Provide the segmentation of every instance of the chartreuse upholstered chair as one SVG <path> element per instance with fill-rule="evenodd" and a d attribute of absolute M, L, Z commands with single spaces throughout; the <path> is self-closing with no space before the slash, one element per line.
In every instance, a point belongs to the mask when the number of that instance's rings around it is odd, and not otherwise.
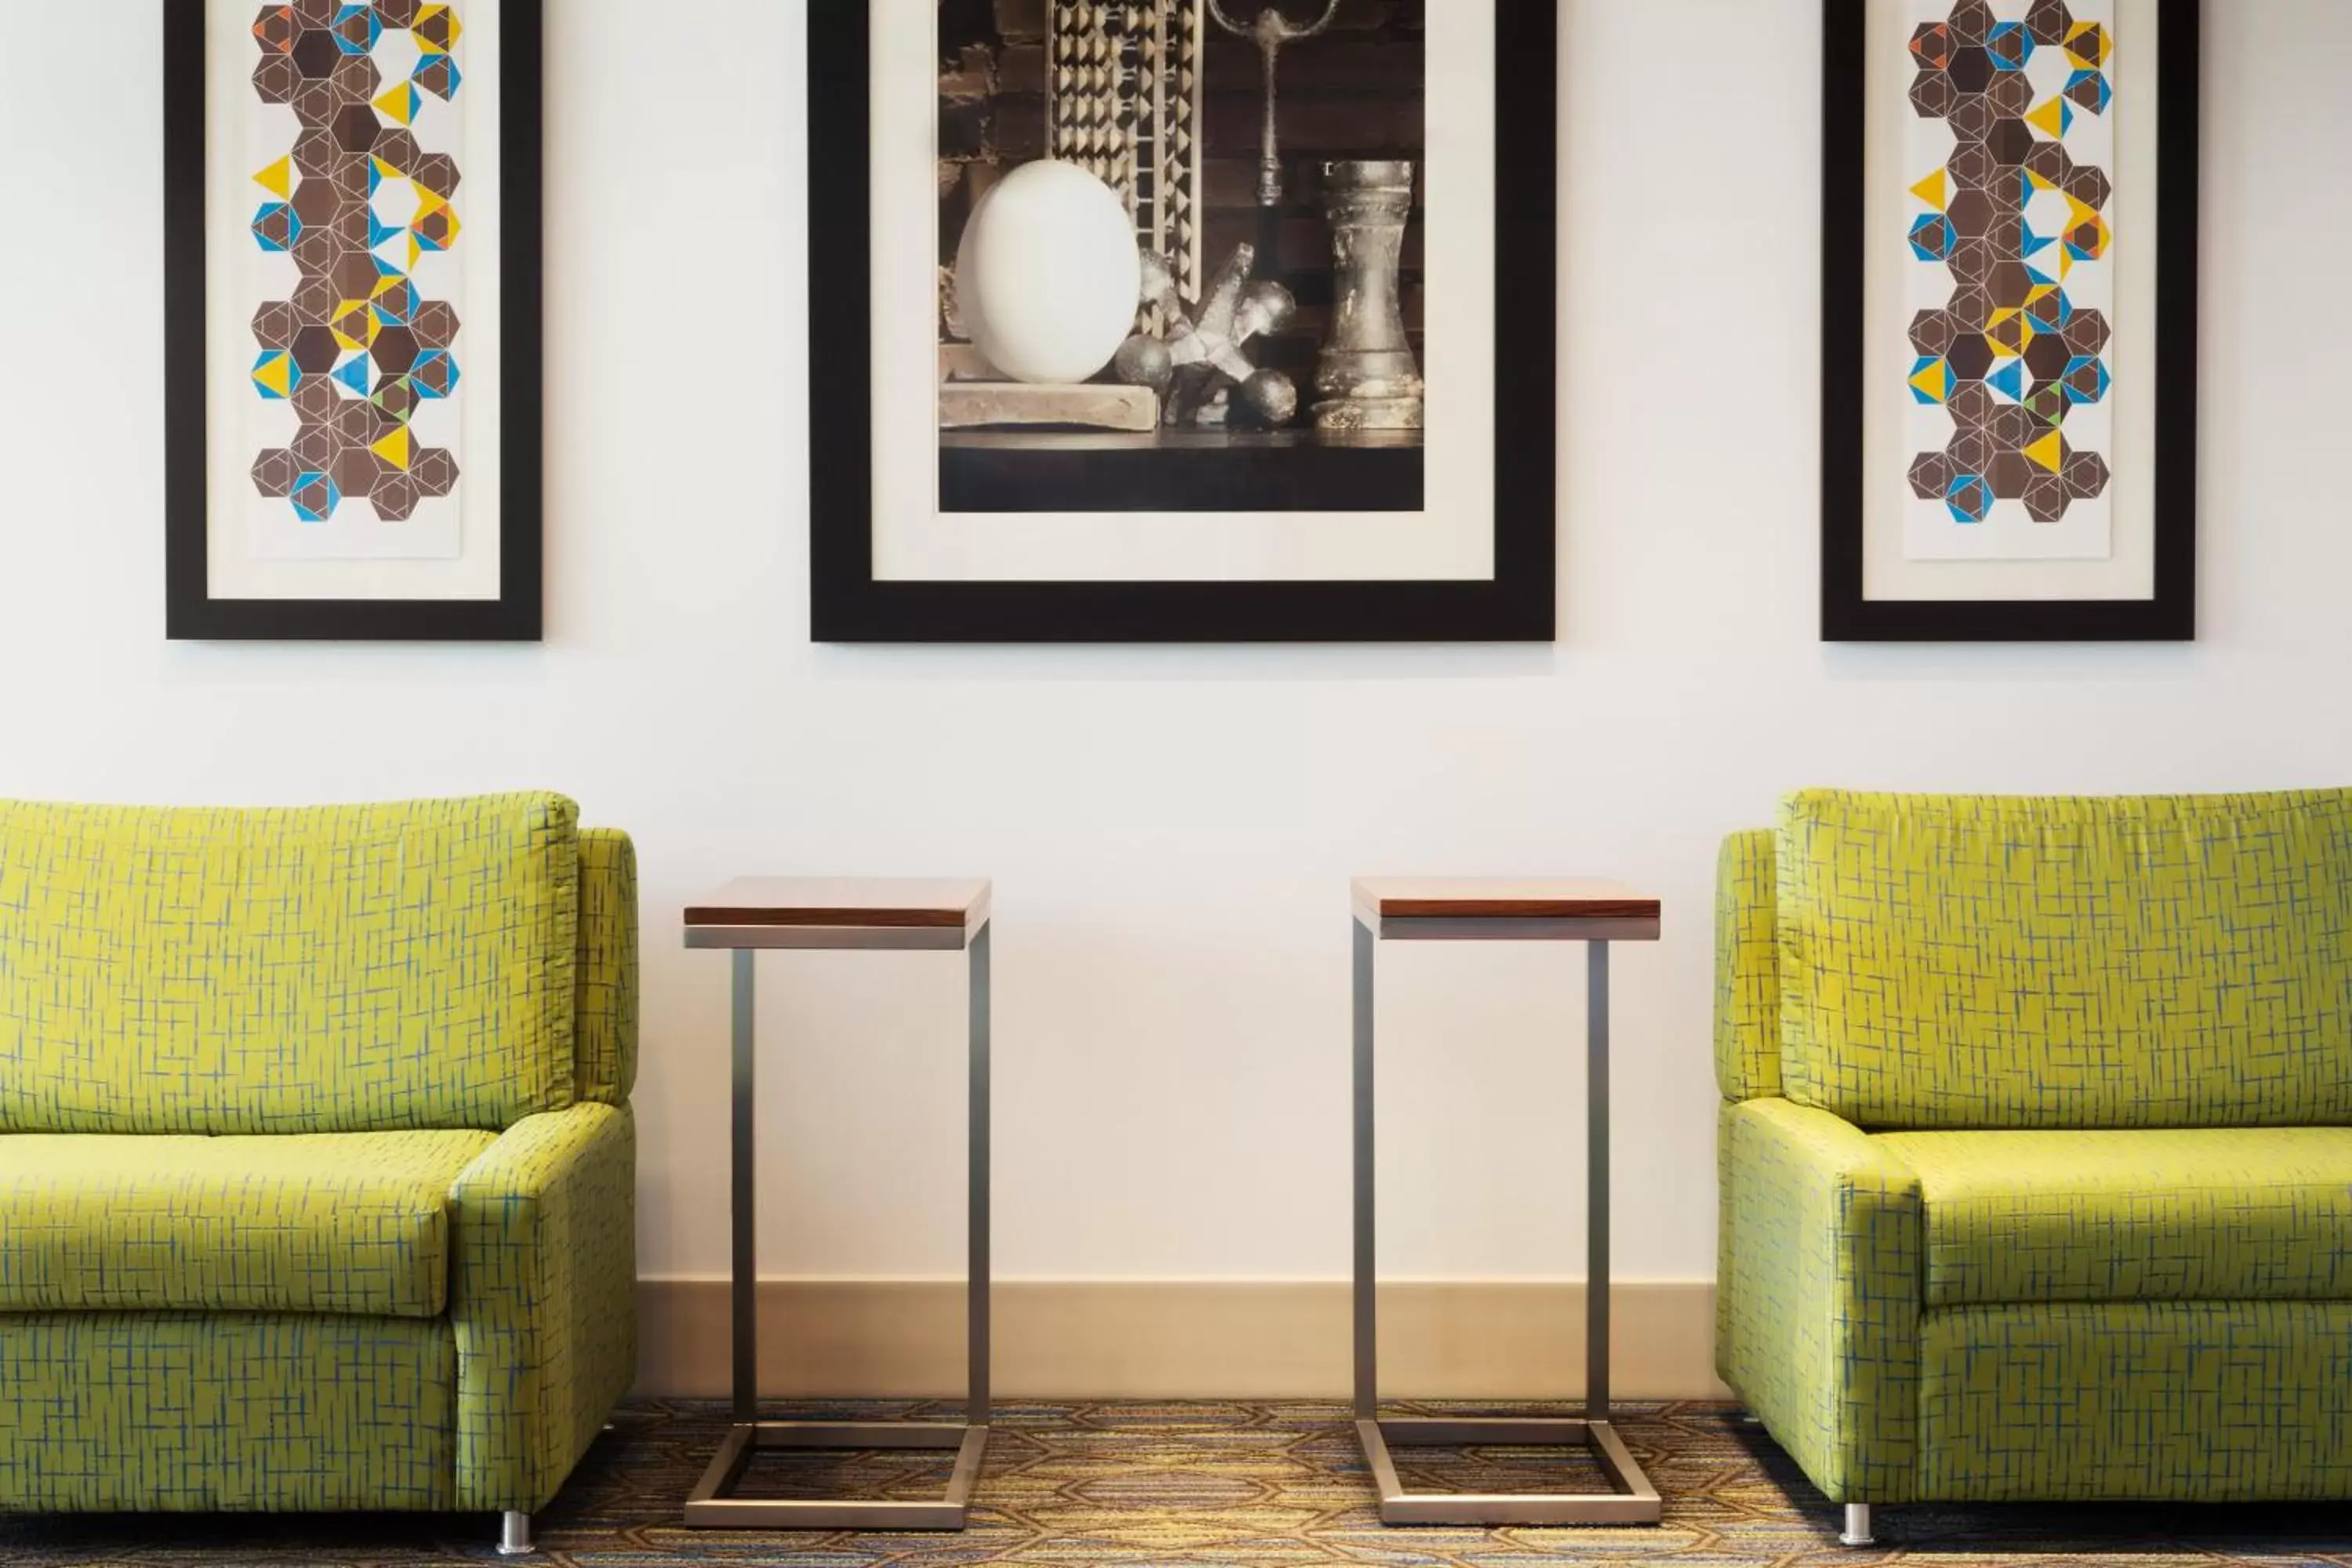
<path fill-rule="evenodd" d="M 1818 792 L 1789 800 L 1777 830 L 1733 837 L 1722 859 L 1717 1061 L 1722 1095 L 1719 1373 L 1867 1542 L 1872 1504 L 2022 1500 L 2260 1500 L 2352 1499 L 2352 793 L 2128 800 L 1888 797 Z"/>
<path fill-rule="evenodd" d="M 632 1380 L 636 926 L 634 854 L 620 834 L 579 830 L 571 801 L 536 795 L 397 805 L 251 811 L 176 811 L 0 805 L 0 1511 L 479 1510 L 505 1514 L 502 1546 L 528 1551 L 530 1513 L 550 1501 Z"/>

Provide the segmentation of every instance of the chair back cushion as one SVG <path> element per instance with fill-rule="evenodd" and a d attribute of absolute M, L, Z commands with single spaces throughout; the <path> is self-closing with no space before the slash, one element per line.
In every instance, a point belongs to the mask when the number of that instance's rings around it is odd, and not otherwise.
<path fill-rule="evenodd" d="M 176 810 L 0 804 L 0 1131 L 193 1133 L 329 1132 L 431 1128 L 501 1130 L 526 1115 L 569 1106 L 574 1095 L 573 1014 L 579 872 L 575 805 L 558 795 L 536 794 L 400 805 L 265 810 Z"/>
<path fill-rule="evenodd" d="M 1783 1079 L 1788 1097 L 1875 1129 L 2001 1129 L 2332 1124 L 2352 1121 L 2352 792 L 2120 799 L 1894 796 L 1814 791 L 1784 803 L 1777 862 Z"/>

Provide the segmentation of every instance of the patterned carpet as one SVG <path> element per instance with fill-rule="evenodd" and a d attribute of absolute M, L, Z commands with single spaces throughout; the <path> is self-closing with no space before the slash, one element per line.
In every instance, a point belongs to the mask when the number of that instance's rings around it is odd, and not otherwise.
<path fill-rule="evenodd" d="M 719 1438 L 724 1407 L 709 1402 L 639 1402 L 625 1407 L 539 1525 L 544 1568 L 652 1568 L 670 1564 L 772 1564 L 791 1568 L 963 1568 L 984 1563 L 1050 1568 L 1285 1568 L 1360 1563 L 1392 1568 L 1526 1568 L 1592 1563 L 1817 1564 L 1860 1568 L 1884 1562 L 2352 1564 L 2352 1509 L 1910 1508 L 1882 1515 L 1880 1548 L 1851 1552 L 1834 1544 L 1836 1516 L 1769 1441 L 1726 1405 L 1640 1405 L 1621 1415 L 1621 1433 L 1665 1497 L 1664 1525 L 1648 1529 L 1384 1529 L 1376 1521 L 1365 1470 L 1340 1406 L 1294 1403 L 1000 1405 L 972 1529 L 961 1535 L 713 1533 L 679 1529 L 678 1507 Z M 40 1568 L 52 1564 L 339 1564 L 352 1567 L 493 1560 L 491 1519 L 350 1516 L 311 1518 L 0 1520 L 0 1563 Z M 886 1455 L 761 1456 L 742 1489 L 746 1495 L 934 1495 L 944 1483 L 949 1455 L 903 1451 Z M 1599 1474 L 1578 1451 L 1483 1450 L 1398 1454 L 1409 1487 L 1501 1490 L 1601 1489 Z M 953 1418 L 947 1406 L 778 1406 L 778 1415 L 874 1418 L 906 1414 Z"/>

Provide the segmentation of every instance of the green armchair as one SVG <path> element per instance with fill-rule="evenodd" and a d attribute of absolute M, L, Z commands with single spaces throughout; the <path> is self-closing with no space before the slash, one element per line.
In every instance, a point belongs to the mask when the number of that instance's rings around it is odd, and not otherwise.
<path fill-rule="evenodd" d="M 637 1026 L 635 864 L 622 834 L 580 830 L 571 801 L 538 795 L 379 806 L 246 812 L 0 805 L 0 1511 L 477 1510 L 503 1514 L 502 1548 L 530 1550 L 530 1515 L 551 1500 L 635 1376 L 632 1084 Z"/>
<path fill-rule="evenodd" d="M 2352 792 L 2131 800 L 1892 797 L 1822 792 L 1792 796 L 1775 832 L 1742 833 L 1725 845 L 1719 886 L 1717 1069 L 1721 1092 L 1718 1372 L 1814 1483 L 1845 1509 L 1848 1543 L 1868 1542 L 1872 1504 L 2088 1500 L 2242 1500 L 2352 1499 Z"/>

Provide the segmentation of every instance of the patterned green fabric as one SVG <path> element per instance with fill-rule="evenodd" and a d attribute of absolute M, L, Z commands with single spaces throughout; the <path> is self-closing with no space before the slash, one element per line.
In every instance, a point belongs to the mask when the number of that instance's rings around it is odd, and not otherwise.
<path fill-rule="evenodd" d="M 94 1311 L 70 1314 L 0 1314 L 0 1511 L 448 1510 L 456 1506 L 456 1351 L 447 1320 Z"/>
<path fill-rule="evenodd" d="M 1891 796 L 1814 791 L 1784 805 L 1777 868 L 1786 1095 L 1871 1128 L 2081 1128 L 2352 1123 L 2352 792 L 2119 800 Z"/>
<path fill-rule="evenodd" d="M 444 1310 L 449 1253 L 448 1193 L 460 1170 L 496 1141 L 489 1132 L 460 1131 L 220 1138 L 0 1134 L 0 1311 L 193 1309 L 436 1318 Z"/>
<path fill-rule="evenodd" d="M 1926 1205 L 1926 1299 L 1928 1305 L 2081 1300 L 2352 1300 L 2352 1128 L 1893 1133 L 1876 1141 L 1919 1174 Z"/>
<path fill-rule="evenodd" d="M 1915 1449 L 1922 1232 L 1921 1194 L 1916 1177 L 1875 1141 L 1827 1112 L 1767 1098 L 1733 1104 L 1726 1111 L 1733 1274 L 1737 1281 L 1719 1357 L 1727 1378 L 1822 1490 L 1834 1500 L 1895 1502 L 1911 1496 Z"/>
<path fill-rule="evenodd" d="M 1776 836 L 1769 829 L 1735 833 L 1725 841 L 1719 857 L 1717 882 L 1715 1058 L 1717 1085 L 1727 1100 L 1777 1097 L 1782 1093 L 1780 1055 L 1780 1004 L 1777 933 Z"/>
<path fill-rule="evenodd" d="M 578 871 L 575 806 L 559 795 L 531 795 L 390 805 L 246 811 L 0 805 L 0 1131 L 240 1133 L 471 1127 L 490 1130 L 572 1102 Z"/>
<path fill-rule="evenodd" d="M 1918 1496 L 1949 1501 L 2135 1500 L 2210 1501 L 2352 1499 L 2352 1301 L 2167 1301 L 1985 1306 L 1927 1312 L 1921 1325 Z"/>
<path fill-rule="evenodd" d="M 635 855 L 627 836 L 611 829 L 583 829 L 580 834 L 580 931 L 576 1016 L 578 1065 L 576 1098 L 615 1105 L 625 1104 L 635 1081 L 638 1047 L 638 902 Z"/>
<path fill-rule="evenodd" d="M 532 1511 L 551 1498 L 635 1377 L 635 1127 L 629 1110 L 589 1102 L 521 1121 L 465 1171 L 456 1185 L 457 1264 L 450 1314 L 458 1350 L 459 1414 L 457 1482 L 460 1507 Z"/>

